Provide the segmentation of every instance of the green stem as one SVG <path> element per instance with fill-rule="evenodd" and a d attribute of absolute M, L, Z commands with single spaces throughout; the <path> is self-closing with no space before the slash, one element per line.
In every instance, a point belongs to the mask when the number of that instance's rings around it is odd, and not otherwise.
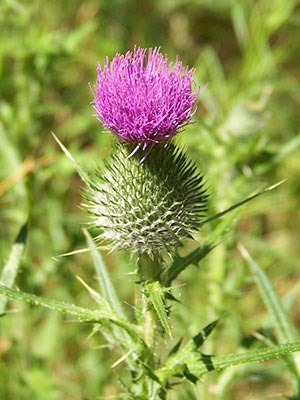
<path fill-rule="evenodd" d="M 142 255 L 138 261 L 138 280 L 136 290 L 136 305 L 138 324 L 140 325 L 144 341 L 147 347 L 147 351 L 145 352 L 143 361 L 149 370 L 154 371 L 157 366 L 155 355 L 156 340 L 157 336 L 158 318 L 150 299 L 146 289 L 147 283 L 157 281 L 160 279 L 161 269 L 161 265 L 158 258 L 153 259 L 146 255 Z M 145 372 L 143 377 L 140 381 L 138 391 L 148 398 L 153 400 L 157 398 L 157 394 L 160 389 L 160 385 L 152 380 Z"/>
<path fill-rule="evenodd" d="M 149 298 L 146 294 L 145 288 L 145 284 L 150 281 L 155 281 L 160 279 L 161 270 L 161 266 L 158 257 L 152 258 L 147 255 L 142 255 L 139 259 L 138 263 L 138 267 L 139 283 L 141 287 L 140 292 L 140 296 L 137 296 L 141 304 L 136 306 L 141 308 L 141 320 L 142 328 L 144 335 L 144 340 L 149 349 L 151 354 L 154 355 L 155 345 L 155 341 L 157 326 L 157 317 L 155 311 L 151 302 Z M 151 363 L 153 365 L 153 359 Z"/>
<path fill-rule="evenodd" d="M 163 260 L 158 257 L 152 258 L 145 255 L 139 259 L 138 269 L 139 279 L 138 283 L 140 284 L 136 305 L 136 310 L 139 311 L 138 316 L 139 325 L 143 334 L 143 339 L 146 345 L 147 349 L 144 355 L 143 361 L 147 370 L 141 379 L 139 387 L 145 398 L 152 400 L 161 399 L 166 399 L 166 387 L 162 387 L 154 372 L 160 365 L 160 360 L 156 358 L 156 349 L 159 330 L 162 335 L 162 329 L 172 338 L 172 333 L 168 318 L 168 311 L 165 304 L 165 294 L 167 291 L 162 284 L 162 266 Z"/>
<path fill-rule="evenodd" d="M 148 297 L 143 293 L 141 295 L 142 306 L 143 324 L 144 341 L 152 353 L 154 352 L 156 331 L 157 319 L 157 318 L 152 305 L 150 302 Z"/>
<path fill-rule="evenodd" d="M 158 256 L 154 257 L 153 258 L 146 254 L 145 254 L 141 256 L 140 257 L 138 261 L 138 272 L 139 280 L 140 282 L 155 281 L 160 281 L 160 277 L 162 272 L 161 260 Z"/>

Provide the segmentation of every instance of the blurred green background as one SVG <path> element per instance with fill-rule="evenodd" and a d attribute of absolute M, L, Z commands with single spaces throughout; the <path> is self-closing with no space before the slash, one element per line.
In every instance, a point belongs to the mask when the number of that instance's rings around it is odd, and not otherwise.
<path fill-rule="evenodd" d="M 261 188 L 287 178 L 285 184 L 242 208 L 225 241 L 211 253 L 197 270 L 193 265 L 178 280 L 181 305 L 174 306 L 172 322 L 175 338 L 194 334 L 213 319 L 222 315 L 222 326 L 216 334 L 214 352 L 221 354 L 251 347 L 254 331 L 268 331 L 270 322 L 247 268 L 236 248 L 237 243 L 243 243 L 266 272 L 286 306 L 296 326 L 300 329 L 299 302 L 299 267 L 300 243 L 299 216 L 300 172 L 299 132 L 300 112 L 299 62 L 300 48 L 300 6 L 295 0 L 101 0 L 23 0 L 0 0 L 0 270 L 4 264 L 21 225 L 29 219 L 28 242 L 17 284 L 22 290 L 88 307 L 94 307 L 86 290 L 76 279 L 77 274 L 93 287 L 94 273 L 89 254 L 83 254 L 53 259 L 60 254 L 86 247 L 81 229 L 88 217 L 80 207 L 82 183 L 51 135 L 52 130 L 85 169 L 91 172 L 110 155 L 112 134 L 106 132 L 93 115 L 91 86 L 95 81 L 95 67 L 104 57 L 131 50 L 135 44 L 146 47 L 160 46 L 174 60 L 177 54 L 183 62 L 196 68 L 195 77 L 197 84 L 210 84 L 200 97 L 194 121 L 176 140 L 183 145 L 205 175 L 210 196 L 210 214 L 223 209 Z M 91 328 L 44 309 L 30 307 L 18 302 L 10 302 L 10 312 L 0 320 L 0 399 L 18 399 L 79 399 L 116 398 L 122 391 L 116 375 L 122 368 L 109 368 L 120 355 L 100 346 L 106 343 L 99 334 L 89 337 Z M 282 360 L 266 363 L 219 374 L 214 373 L 198 384 L 196 390 L 189 385 L 176 387 L 170 394 L 169 399 L 200 399 L 205 387 L 207 399 L 249 399 L 283 398 L 291 393 L 291 384 Z M 131 303 L 135 279 L 127 274 L 135 269 L 128 254 L 104 255 L 121 297 Z M 200 242 L 210 231 L 209 225 L 196 237 Z M 195 247 L 196 243 L 188 242 L 186 251 Z"/>

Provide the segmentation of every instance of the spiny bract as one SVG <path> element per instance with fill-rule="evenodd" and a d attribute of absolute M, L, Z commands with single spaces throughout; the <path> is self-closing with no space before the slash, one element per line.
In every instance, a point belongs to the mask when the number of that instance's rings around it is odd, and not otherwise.
<path fill-rule="evenodd" d="M 183 239 L 189 237 L 199 227 L 202 216 L 206 208 L 206 195 L 203 186 L 203 178 L 197 171 L 196 166 L 185 158 L 185 154 L 171 143 L 166 147 L 159 145 L 154 149 L 143 163 L 140 162 L 141 150 L 129 159 L 128 157 L 133 147 L 118 144 L 109 163 L 103 171 L 98 171 L 86 194 L 88 211 L 93 215 L 93 224 L 101 230 L 98 239 L 102 242 L 108 243 L 108 249 L 129 249 L 133 253 L 140 255 L 145 254 L 156 255 L 165 250 L 170 253 L 173 249 L 181 245 Z"/>

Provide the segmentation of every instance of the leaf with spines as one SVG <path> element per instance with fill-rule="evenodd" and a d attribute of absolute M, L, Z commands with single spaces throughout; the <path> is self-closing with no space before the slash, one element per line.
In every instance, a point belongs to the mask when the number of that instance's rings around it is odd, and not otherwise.
<path fill-rule="evenodd" d="M 206 359 L 211 356 L 203 355 L 199 350 L 199 348 L 213 331 L 218 323 L 217 319 L 205 327 L 196 335 L 185 344 L 185 346 L 180 349 L 180 342 L 172 349 L 163 367 L 162 366 L 162 371 L 168 371 L 168 377 L 173 376 L 184 376 L 189 380 L 194 383 L 198 379 L 195 374 L 191 372 L 189 367 L 190 361 L 194 359 L 195 355 L 199 358 Z"/>
<path fill-rule="evenodd" d="M 164 299 L 165 299 L 165 294 L 167 289 L 161 286 L 161 284 L 157 281 L 153 281 L 155 282 L 150 282 L 146 283 L 145 288 L 146 295 L 149 299 L 154 308 L 161 323 L 166 333 L 172 338 L 172 332 Z"/>
<path fill-rule="evenodd" d="M 209 336 L 213 331 L 217 325 L 219 321 L 220 320 L 216 320 L 214 321 L 203 328 L 198 334 L 194 336 L 192 340 L 194 344 L 196 347 L 197 348 L 201 347 L 204 342 Z"/>
<path fill-rule="evenodd" d="M 221 371 L 227 368 L 239 365 L 265 361 L 280 357 L 284 357 L 289 354 L 300 351 L 300 340 L 265 348 L 262 348 L 257 350 L 240 353 L 229 354 L 225 356 L 218 356 L 206 355 L 200 352 L 193 342 L 191 341 L 175 354 L 172 354 L 166 361 L 162 367 L 155 371 L 155 374 L 159 379 L 162 385 L 166 385 L 169 379 L 173 377 L 180 376 L 184 377 L 193 382 L 202 378 L 207 373 L 211 371 Z"/>
<path fill-rule="evenodd" d="M 0 284 L 0 294 L 13 299 L 24 301 L 35 306 L 40 306 L 63 313 L 75 316 L 79 321 L 84 322 L 105 324 L 106 326 L 110 324 L 120 327 L 128 333 L 136 343 L 142 343 L 142 340 L 139 334 L 138 328 L 132 324 L 129 323 L 116 315 L 104 298 L 102 299 L 103 303 L 103 308 L 94 311 L 87 309 L 63 302 L 46 298 L 9 288 L 7 286 Z"/>
<path fill-rule="evenodd" d="M 183 352 L 187 350 L 189 348 L 193 348 L 197 349 L 202 346 L 202 345 L 205 341 L 210 335 L 213 332 L 219 321 L 220 320 L 216 320 L 207 325 L 196 335 L 186 344 L 182 350 Z M 169 355 L 174 354 L 178 352 L 181 341 L 180 341 L 172 350 Z"/>
<path fill-rule="evenodd" d="M 275 189 L 281 185 L 285 182 L 286 182 L 286 179 L 283 180 L 278 182 L 272 185 L 262 189 L 258 191 L 252 195 L 234 204 L 228 208 L 212 216 L 205 219 L 201 222 L 201 226 L 209 222 L 211 222 L 218 219 L 222 217 L 226 214 L 234 210 L 235 209 L 240 207 L 265 193 L 269 192 Z"/>
<path fill-rule="evenodd" d="M 177 254 L 174 259 L 171 265 L 164 271 L 162 279 L 165 285 L 169 286 L 190 264 L 194 264 L 196 265 L 221 242 L 224 238 L 224 236 L 231 227 L 234 220 L 238 212 L 234 211 L 232 214 L 219 223 L 206 239 L 203 242 L 200 246 L 188 254 L 186 256 L 182 257 Z"/>
<path fill-rule="evenodd" d="M 228 208 L 210 217 L 203 220 L 200 224 L 201 226 L 207 223 L 221 218 L 230 212 L 230 215 L 217 225 L 210 234 L 199 247 L 183 257 L 181 257 L 177 254 L 174 258 L 174 260 L 170 266 L 164 271 L 162 280 L 166 286 L 171 285 L 172 281 L 178 277 L 181 272 L 191 264 L 197 264 L 224 239 L 224 236 L 228 230 L 232 227 L 232 223 L 239 213 L 239 207 L 268 192 L 275 189 L 286 181 L 280 181 L 280 182 L 262 189 L 242 200 L 234 204 Z"/>

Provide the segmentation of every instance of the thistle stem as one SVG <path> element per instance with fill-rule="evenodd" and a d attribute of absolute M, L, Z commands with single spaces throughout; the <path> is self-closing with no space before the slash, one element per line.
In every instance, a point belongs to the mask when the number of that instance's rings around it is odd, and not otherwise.
<path fill-rule="evenodd" d="M 154 366 L 154 359 L 153 355 L 155 351 L 155 342 L 157 327 L 157 316 L 153 308 L 153 306 L 149 298 L 144 289 L 145 282 L 154 281 L 159 281 L 161 272 L 161 266 L 158 257 L 152 258 L 147 255 L 142 255 L 139 259 L 138 263 L 138 267 L 139 283 L 141 286 L 140 294 L 139 298 L 140 304 L 136 305 L 141 308 L 141 323 L 144 335 L 144 340 L 150 351 L 149 353 L 152 355 L 151 366 Z"/>
<path fill-rule="evenodd" d="M 153 307 L 148 298 L 145 294 L 142 294 L 142 307 L 143 323 L 143 327 L 144 339 L 146 344 L 150 350 L 150 351 L 154 352 L 155 342 L 156 330 L 157 318 L 155 312 L 154 313 Z"/>
<path fill-rule="evenodd" d="M 138 261 L 138 274 L 140 282 L 155 281 L 160 281 L 160 276 L 162 271 L 161 262 L 159 256 L 151 257 L 149 255 L 145 254 L 141 256 L 140 257 Z"/>

